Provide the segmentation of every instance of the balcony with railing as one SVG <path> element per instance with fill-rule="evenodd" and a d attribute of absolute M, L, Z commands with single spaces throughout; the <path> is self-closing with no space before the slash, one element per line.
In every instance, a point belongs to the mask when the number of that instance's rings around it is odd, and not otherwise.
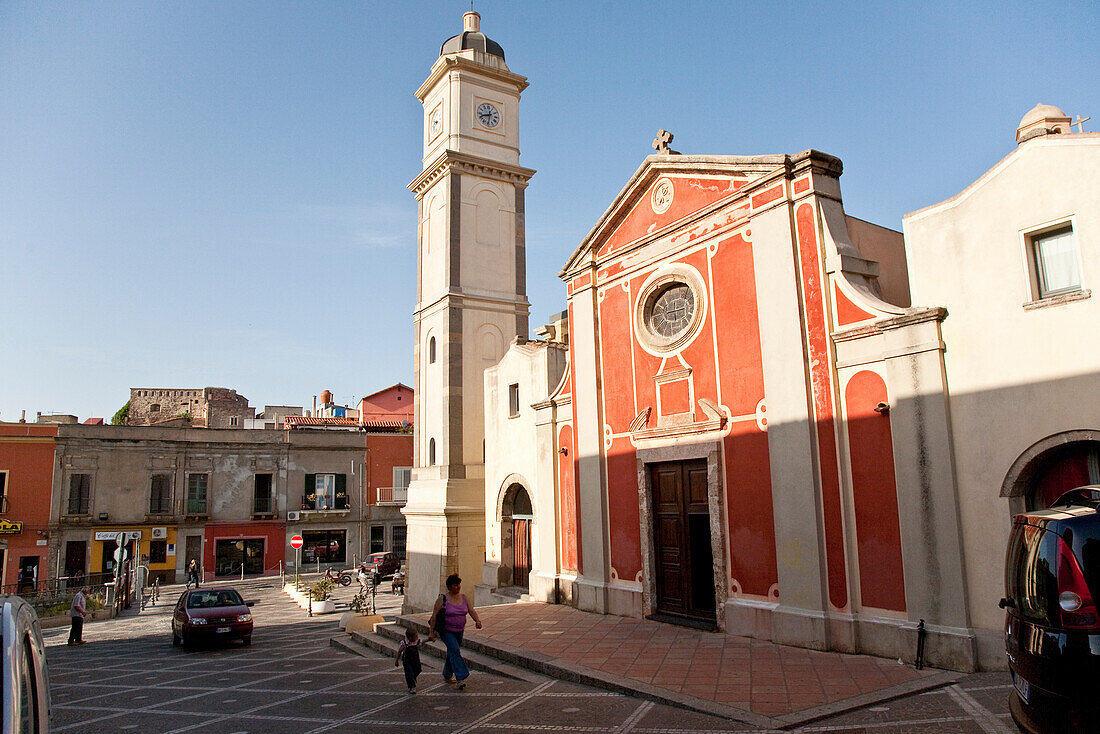
<path fill-rule="evenodd" d="M 184 515 L 188 518 L 193 518 L 197 519 L 204 518 L 208 518 L 208 514 L 207 501 L 205 497 L 201 498 L 189 497 L 183 503 Z"/>
<path fill-rule="evenodd" d="M 84 516 L 90 514 L 90 508 L 88 498 L 84 497 L 70 497 L 66 504 L 66 514 L 70 516 Z"/>
<path fill-rule="evenodd" d="M 274 517 L 276 511 L 274 498 L 270 496 L 255 496 L 253 506 L 252 519 L 269 519 Z"/>
<path fill-rule="evenodd" d="M 350 502 L 346 492 L 338 492 L 333 496 L 310 494 L 305 496 L 301 503 L 300 509 L 303 514 L 346 514 L 350 509 Z"/>
<path fill-rule="evenodd" d="M 376 504 L 380 506 L 396 506 L 400 507 L 406 505 L 408 488 L 406 487 L 381 487 L 377 489 L 377 497 Z"/>

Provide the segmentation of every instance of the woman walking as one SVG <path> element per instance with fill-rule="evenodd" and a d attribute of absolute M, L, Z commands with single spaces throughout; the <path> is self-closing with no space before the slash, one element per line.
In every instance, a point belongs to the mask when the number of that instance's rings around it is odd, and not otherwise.
<path fill-rule="evenodd" d="M 482 623 L 472 604 L 465 595 L 461 593 L 461 579 L 453 573 L 446 580 L 446 593 L 440 595 L 435 604 L 429 624 L 431 631 L 427 641 L 433 641 L 439 636 L 448 650 L 442 673 L 444 680 L 449 683 L 456 682 L 459 690 L 465 689 L 469 671 L 461 655 L 461 644 L 467 615 L 473 618 L 477 629 L 482 629 Z"/>

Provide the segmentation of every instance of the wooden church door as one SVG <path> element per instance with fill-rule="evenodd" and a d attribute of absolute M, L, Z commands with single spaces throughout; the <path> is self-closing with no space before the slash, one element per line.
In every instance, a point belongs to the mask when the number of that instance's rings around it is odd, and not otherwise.
<path fill-rule="evenodd" d="M 653 498 L 653 513 L 657 595 L 656 616 L 713 623 L 716 617 L 709 507 L 707 496 L 707 466 L 705 459 L 679 462 L 664 462 L 649 465 Z"/>

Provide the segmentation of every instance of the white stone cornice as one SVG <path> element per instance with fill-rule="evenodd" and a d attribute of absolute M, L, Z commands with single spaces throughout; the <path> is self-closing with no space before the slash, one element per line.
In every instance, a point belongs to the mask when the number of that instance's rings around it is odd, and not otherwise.
<path fill-rule="evenodd" d="M 448 149 L 426 167 L 408 186 L 418 200 L 439 178 L 452 172 L 474 174 L 484 178 L 489 178 L 506 182 L 523 189 L 536 170 L 491 160 L 468 154 L 462 153 Z"/>
<path fill-rule="evenodd" d="M 468 71 L 506 84 L 520 92 L 527 88 L 528 84 L 527 78 L 504 69 L 484 65 L 470 59 L 454 55 L 448 55 L 439 58 L 433 66 L 429 75 L 416 92 L 416 96 L 422 103 L 443 76 L 454 70 Z"/>
<path fill-rule="evenodd" d="M 871 322 L 846 329 L 836 331 L 831 335 L 834 342 L 842 342 L 851 341 L 927 322 L 942 322 L 947 316 L 947 311 L 944 307 L 911 308 L 901 315 L 887 318 L 881 318 Z"/>
<path fill-rule="evenodd" d="M 839 158 L 811 149 L 792 155 L 727 156 L 705 155 L 649 155 L 564 265 L 558 275 L 562 280 L 569 281 L 590 265 L 599 247 L 629 214 L 651 184 L 662 176 L 710 176 L 748 178 L 745 185 L 726 196 L 679 220 L 667 223 L 661 230 L 650 233 L 600 259 L 598 265 L 645 247 L 655 241 L 687 228 L 702 219 L 741 201 L 750 201 L 755 193 L 776 183 L 810 173 L 838 178 L 844 169 Z M 751 210 L 753 215 L 770 208 L 787 205 L 789 201 L 789 191 L 784 196 L 767 205 Z M 815 192 L 818 197 L 831 198 L 821 192 Z"/>

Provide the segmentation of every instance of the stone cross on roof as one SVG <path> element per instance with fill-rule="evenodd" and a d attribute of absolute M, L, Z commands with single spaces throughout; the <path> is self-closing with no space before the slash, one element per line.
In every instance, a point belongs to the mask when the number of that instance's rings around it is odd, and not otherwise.
<path fill-rule="evenodd" d="M 1083 123 L 1091 120 L 1091 116 L 1086 117 L 1082 118 L 1078 113 L 1077 119 L 1070 123 L 1071 129 L 1073 125 L 1077 125 L 1079 129 L 1079 133 L 1083 133 Z"/>
<path fill-rule="evenodd" d="M 653 141 L 652 146 L 660 155 L 679 155 L 678 151 L 672 150 L 669 146 L 675 136 L 672 133 L 663 129 L 659 129 L 657 137 Z"/>

